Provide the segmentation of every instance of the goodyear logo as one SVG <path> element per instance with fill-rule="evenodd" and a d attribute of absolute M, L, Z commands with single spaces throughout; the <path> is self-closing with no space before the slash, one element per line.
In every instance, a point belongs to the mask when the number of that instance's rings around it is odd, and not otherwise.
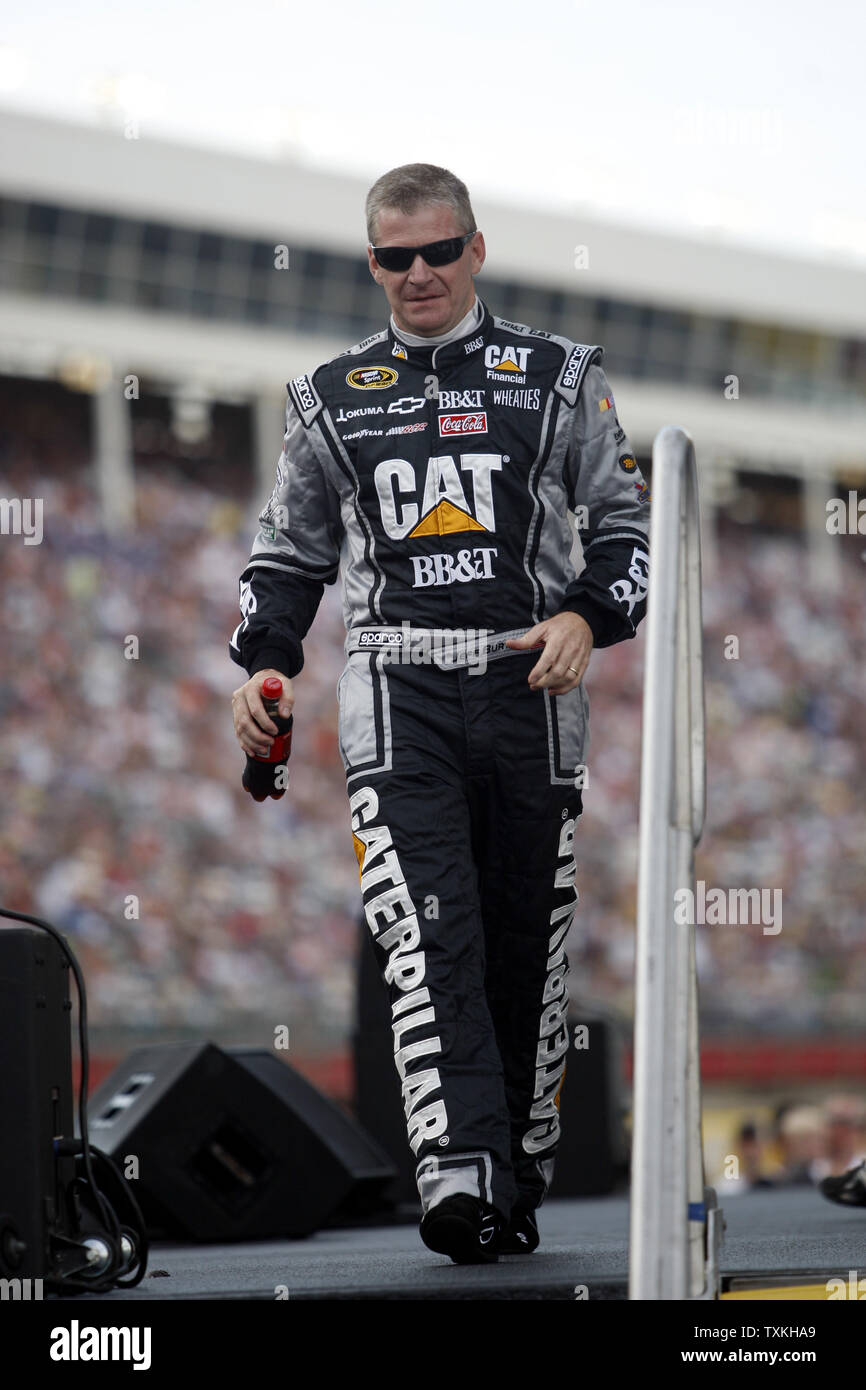
<path fill-rule="evenodd" d="M 385 389 L 395 384 L 398 379 L 398 372 L 392 368 L 381 366 L 355 368 L 347 374 L 346 381 L 349 386 L 360 390 L 373 389 Z"/>

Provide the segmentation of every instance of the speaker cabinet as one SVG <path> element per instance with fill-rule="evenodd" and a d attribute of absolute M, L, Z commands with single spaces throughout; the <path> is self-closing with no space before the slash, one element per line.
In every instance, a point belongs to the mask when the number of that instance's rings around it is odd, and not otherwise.
<path fill-rule="evenodd" d="M 395 1169 L 373 1140 L 301 1076 L 269 1051 L 252 1048 L 222 1049 L 208 1042 L 147 1047 L 134 1051 L 93 1096 L 89 1109 L 90 1141 L 109 1154 L 131 1181 L 149 1229 L 155 1234 L 201 1241 L 229 1241 L 306 1236 L 328 1223 L 357 1220 L 387 1208 Z"/>
<path fill-rule="evenodd" d="M 50 1273 L 49 1233 L 68 1233 L 74 1226 L 74 1215 L 69 1206 L 68 1188 L 75 1175 L 74 1157 L 55 1158 L 53 1139 L 73 1136 L 73 1105 L 69 965 L 58 942 L 46 932 L 27 925 L 0 925 L 0 1278 L 42 1278 Z"/>

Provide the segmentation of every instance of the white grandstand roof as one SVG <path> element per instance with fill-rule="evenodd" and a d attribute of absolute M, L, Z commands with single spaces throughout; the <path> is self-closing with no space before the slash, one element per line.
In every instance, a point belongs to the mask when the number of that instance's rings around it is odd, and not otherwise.
<path fill-rule="evenodd" d="M 152 140 L 127 140 L 118 132 L 7 112 L 0 152 L 0 194 L 143 218 L 281 243 L 359 252 L 363 249 L 366 183 L 286 162 L 271 162 Z M 820 332 L 836 336 L 863 336 L 866 271 L 630 228 L 576 214 L 572 217 L 477 200 L 473 204 L 488 247 L 487 271 L 499 278 Z M 2 297 L 0 371 L 62 377 L 69 366 L 87 375 L 138 373 L 169 390 L 181 384 L 216 398 L 270 402 L 277 438 L 287 380 L 346 349 L 349 339 L 293 329 L 213 322 L 167 312 L 9 292 Z M 774 398 L 727 400 L 719 392 L 617 376 L 616 401 L 633 446 L 646 453 L 663 424 L 680 423 L 691 433 L 702 466 L 735 461 L 782 472 L 866 469 L 866 408 Z M 590 269 L 574 270 L 574 246 L 588 246 Z"/>
<path fill-rule="evenodd" d="M 76 125 L 7 110 L 3 115 L 4 138 L 0 147 L 0 193 L 273 240 L 347 251 L 362 249 L 365 239 L 363 212 L 367 183 L 295 163 L 270 161 L 150 139 L 126 139 L 122 130 Z M 707 238 L 670 236 L 640 227 L 638 208 L 634 227 L 604 221 L 576 210 L 573 215 L 473 199 L 477 220 L 486 237 L 489 274 L 523 282 L 840 335 L 862 336 L 866 301 L 866 269 L 805 258 L 799 259 Z M 587 247 L 589 268 L 575 270 L 575 247 Z"/>

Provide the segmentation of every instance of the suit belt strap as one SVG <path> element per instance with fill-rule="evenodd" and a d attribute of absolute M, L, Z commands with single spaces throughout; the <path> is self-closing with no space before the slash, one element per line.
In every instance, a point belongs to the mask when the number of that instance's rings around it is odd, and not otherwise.
<path fill-rule="evenodd" d="M 496 633 L 489 629 L 450 629 L 417 627 L 405 621 L 399 626 L 358 627 L 347 635 L 346 653 L 380 651 L 387 653 L 387 662 L 407 664 L 434 664 L 442 669 L 476 666 L 480 660 L 487 661 L 526 654 L 505 646 L 507 640 L 523 636 L 528 629 L 524 628 Z"/>

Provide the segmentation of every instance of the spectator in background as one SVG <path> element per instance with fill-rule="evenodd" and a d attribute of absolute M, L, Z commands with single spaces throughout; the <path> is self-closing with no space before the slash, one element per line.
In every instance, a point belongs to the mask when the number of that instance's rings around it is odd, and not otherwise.
<path fill-rule="evenodd" d="M 828 1133 L 828 1173 L 820 1182 L 821 1192 L 831 1200 L 846 1205 L 866 1206 L 866 1106 L 859 1098 L 846 1095 L 837 1095 L 828 1099 L 826 1106 Z"/>
<path fill-rule="evenodd" d="M 827 1135 L 824 1113 L 819 1106 L 807 1104 L 797 1104 L 780 1107 L 776 1119 L 776 1130 L 782 1157 L 782 1170 L 775 1182 L 781 1185 L 813 1185 L 819 1180 L 827 1151 Z"/>
<path fill-rule="evenodd" d="M 827 1173 L 823 1176 L 837 1176 L 866 1159 L 866 1104 L 862 1098 L 854 1095 L 840 1093 L 829 1096 L 824 1105 L 824 1111 L 827 1134 Z"/>

